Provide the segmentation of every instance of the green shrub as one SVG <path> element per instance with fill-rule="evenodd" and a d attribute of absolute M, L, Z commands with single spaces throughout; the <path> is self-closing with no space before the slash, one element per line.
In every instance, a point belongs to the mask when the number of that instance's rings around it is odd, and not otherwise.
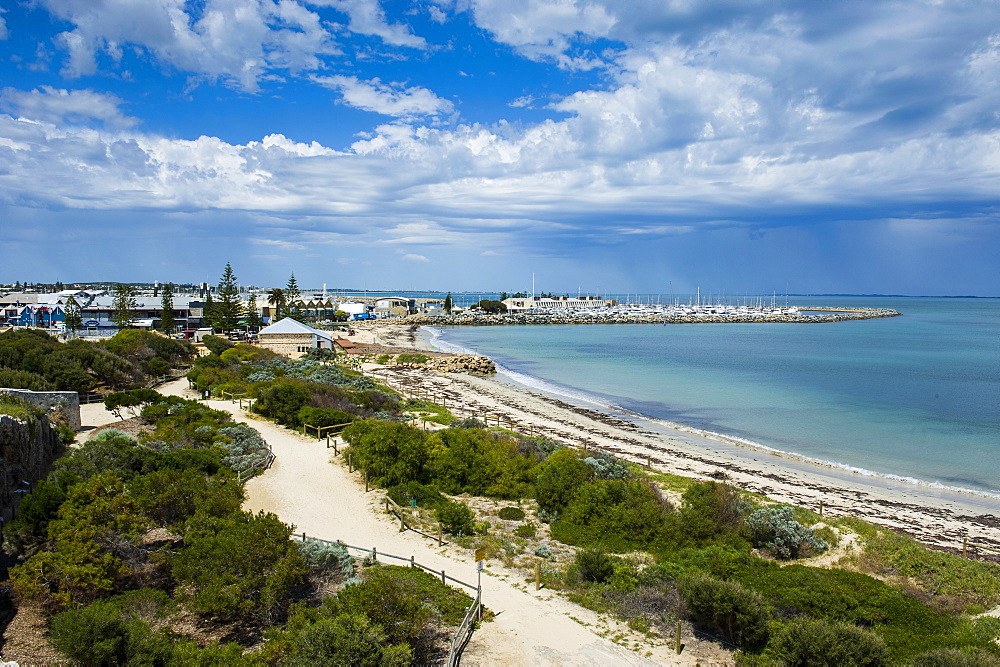
<path fill-rule="evenodd" d="M 515 535 L 522 538 L 531 539 L 535 537 L 537 532 L 537 526 L 531 522 L 517 527 L 514 531 Z"/>
<path fill-rule="evenodd" d="M 456 536 L 471 535 L 475 534 L 474 515 L 470 508 L 462 502 L 447 501 L 436 509 L 436 517 L 445 532 Z"/>
<path fill-rule="evenodd" d="M 392 356 L 388 354 L 382 354 L 377 357 L 375 363 L 382 365 L 388 364 Z"/>
<path fill-rule="evenodd" d="M 582 461 L 571 450 L 560 450 L 549 456 L 539 471 L 535 485 L 535 494 L 540 510 L 557 516 L 569 503 L 584 484 L 592 480 L 594 476 L 594 469 Z"/>
<path fill-rule="evenodd" d="M 202 342 L 211 353 L 218 356 L 229 349 L 235 347 L 235 344 L 223 336 L 207 335 L 202 338 Z"/>
<path fill-rule="evenodd" d="M 513 506 L 508 506 L 500 509 L 498 513 L 498 517 L 504 520 L 521 521 L 526 517 L 524 510 L 519 507 Z"/>
<path fill-rule="evenodd" d="M 256 616 L 272 622 L 282 616 L 290 600 L 291 592 L 302 580 L 306 567 L 297 547 L 289 539 L 292 530 L 274 515 L 262 513 L 256 515 L 240 512 L 225 518 L 203 518 L 185 535 L 186 547 L 171 560 L 172 571 L 176 580 L 188 589 L 193 610 L 218 617 L 251 619 Z"/>
<path fill-rule="evenodd" d="M 602 583 L 608 580 L 614 573 L 616 564 L 618 560 L 602 551 L 586 549 L 576 552 L 575 563 L 582 581 Z"/>
<path fill-rule="evenodd" d="M 307 424 L 311 426 L 318 427 L 332 426 L 346 424 L 355 420 L 355 416 L 345 411 L 326 408 L 308 407 L 308 406 L 300 409 L 298 413 L 298 421 L 303 424 Z"/>
<path fill-rule="evenodd" d="M 712 541 L 742 541 L 741 532 L 743 528 L 744 518 L 750 508 L 748 504 L 741 499 L 737 490 L 730 486 L 716 481 L 694 483 L 685 491 L 680 516 L 679 537 L 689 544 L 700 545 Z"/>
<path fill-rule="evenodd" d="M 890 655 L 885 643 L 879 636 L 850 624 L 821 620 L 797 619 L 788 623 L 769 645 L 769 653 L 789 667 L 873 667 L 890 664 Z"/>
<path fill-rule="evenodd" d="M 343 431 L 343 439 L 351 445 L 351 455 L 356 464 L 369 474 L 369 479 L 380 486 L 389 487 L 412 481 L 426 482 L 430 479 L 425 468 L 430 457 L 430 450 L 423 432 L 409 425 L 370 419 L 354 422 Z"/>
<path fill-rule="evenodd" d="M 401 506 L 408 507 L 414 504 L 421 507 L 435 508 L 446 502 L 446 498 L 432 485 L 425 485 L 415 481 L 411 481 L 388 488 L 387 493 L 392 500 Z"/>
<path fill-rule="evenodd" d="M 996 667 L 1000 666 L 1000 657 L 985 650 L 976 649 L 966 652 L 951 648 L 939 648 L 924 653 L 914 658 L 910 664 L 916 667 Z"/>
<path fill-rule="evenodd" d="M 427 355 L 419 353 L 400 353 L 396 359 L 397 363 L 404 364 L 426 364 L 430 357 Z"/>
<path fill-rule="evenodd" d="M 299 411 L 309 403 L 311 396 L 309 389 L 301 384 L 284 381 L 260 389 L 257 401 L 254 405 L 254 411 L 271 418 L 282 424 L 294 427 L 301 425 L 299 418 Z"/>
<path fill-rule="evenodd" d="M 683 578 L 678 581 L 678 589 L 695 625 L 704 631 L 742 648 L 750 650 L 763 646 L 767 640 L 772 612 L 760 595 L 734 582 L 722 581 L 710 577 L 696 575 Z"/>
<path fill-rule="evenodd" d="M 288 657 L 288 665 L 349 665 L 361 667 L 403 667 L 412 663 L 413 652 L 410 646 L 404 643 L 387 645 L 387 636 L 381 626 L 373 623 L 362 613 L 345 613 L 330 619 L 320 619 L 304 628 L 298 633 Z"/>
<path fill-rule="evenodd" d="M 147 623 L 126 613 L 122 613 L 115 600 L 97 601 L 87 607 L 65 611 L 53 617 L 50 632 L 53 645 L 71 659 L 86 665 L 165 664 L 171 653 L 171 644 L 165 637 L 154 635 Z"/>

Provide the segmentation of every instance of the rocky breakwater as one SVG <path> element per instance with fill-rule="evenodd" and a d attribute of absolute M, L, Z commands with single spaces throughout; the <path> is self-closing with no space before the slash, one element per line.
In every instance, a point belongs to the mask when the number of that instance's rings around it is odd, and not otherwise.
<path fill-rule="evenodd" d="M 474 375 L 496 375 L 496 368 L 494 362 L 487 357 L 469 354 L 457 354 L 455 355 L 441 356 L 430 359 L 425 366 L 431 369 L 446 372 L 462 373 Z"/>
<path fill-rule="evenodd" d="M 7 521 L 11 520 L 16 506 L 33 485 L 46 477 L 54 462 L 64 451 L 64 443 L 58 431 L 41 410 L 26 408 L 23 403 L 6 413 L 0 411 L 0 467 L 3 473 L 0 477 L 0 515 Z"/>
<path fill-rule="evenodd" d="M 902 315 L 897 310 L 883 308 L 844 308 L 832 313 L 830 308 L 821 312 L 801 311 L 797 313 L 753 313 L 749 314 L 729 313 L 713 314 L 709 313 L 681 314 L 648 312 L 634 313 L 593 312 L 587 313 L 518 313 L 496 314 L 465 314 L 441 316 L 411 315 L 404 320 L 408 324 L 423 326 L 476 326 L 570 324 L 700 324 L 723 323 L 823 323 L 892 317 Z"/>

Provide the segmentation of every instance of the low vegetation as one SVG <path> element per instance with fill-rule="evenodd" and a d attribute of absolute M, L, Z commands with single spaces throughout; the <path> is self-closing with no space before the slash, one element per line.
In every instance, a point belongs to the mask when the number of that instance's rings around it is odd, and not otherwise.
<path fill-rule="evenodd" d="M 31 329 L 12 329 L 0 334 L 0 386 L 41 391 L 59 390 L 85 392 L 110 389 L 115 390 L 139 388 L 151 378 L 160 376 L 190 360 L 194 355 L 194 348 L 189 342 L 170 339 L 152 332 L 125 329 L 106 341 L 92 342 L 76 338 L 63 344 L 43 331 Z"/>

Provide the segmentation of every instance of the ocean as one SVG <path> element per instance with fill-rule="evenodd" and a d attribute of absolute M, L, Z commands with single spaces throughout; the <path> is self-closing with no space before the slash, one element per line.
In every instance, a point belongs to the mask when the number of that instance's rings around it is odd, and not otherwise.
<path fill-rule="evenodd" d="M 848 469 L 882 476 L 995 494 L 1000 492 L 1000 299 L 857 297 L 788 297 L 789 304 L 804 306 L 863 306 L 896 308 L 903 317 L 821 324 L 580 325 L 562 326 L 443 327 L 430 330 L 435 347 L 486 354 L 497 363 L 501 379 L 579 402 L 628 411 L 730 436 Z"/>

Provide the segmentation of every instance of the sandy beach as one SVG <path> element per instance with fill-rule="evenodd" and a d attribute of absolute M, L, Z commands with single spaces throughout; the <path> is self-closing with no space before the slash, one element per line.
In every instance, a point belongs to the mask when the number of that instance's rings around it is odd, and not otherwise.
<path fill-rule="evenodd" d="M 824 513 L 833 516 L 853 516 L 907 533 L 931 546 L 960 553 L 965 538 L 970 543 L 1000 550 L 1000 498 L 877 477 L 812 462 L 804 458 L 749 446 L 735 439 L 621 411 L 616 412 L 533 391 L 500 377 L 447 375 L 418 368 L 371 367 L 367 371 L 397 387 L 429 389 L 448 398 L 448 408 L 462 415 L 503 415 L 503 421 L 574 446 L 593 448 L 642 464 L 648 463 L 656 470 L 703 479 L 724 474 L 728 482 L 740 488 L 818 511 L 822 501 Z M 368 339 L 376 338 L 381 344 L 426 349 L 430 346 L 418 337 L 411 326 L 381 323 L 357 332 Z M 1000 553 L 969 547 L 969 553 L 978 558 L 1000 561 Z"/>

